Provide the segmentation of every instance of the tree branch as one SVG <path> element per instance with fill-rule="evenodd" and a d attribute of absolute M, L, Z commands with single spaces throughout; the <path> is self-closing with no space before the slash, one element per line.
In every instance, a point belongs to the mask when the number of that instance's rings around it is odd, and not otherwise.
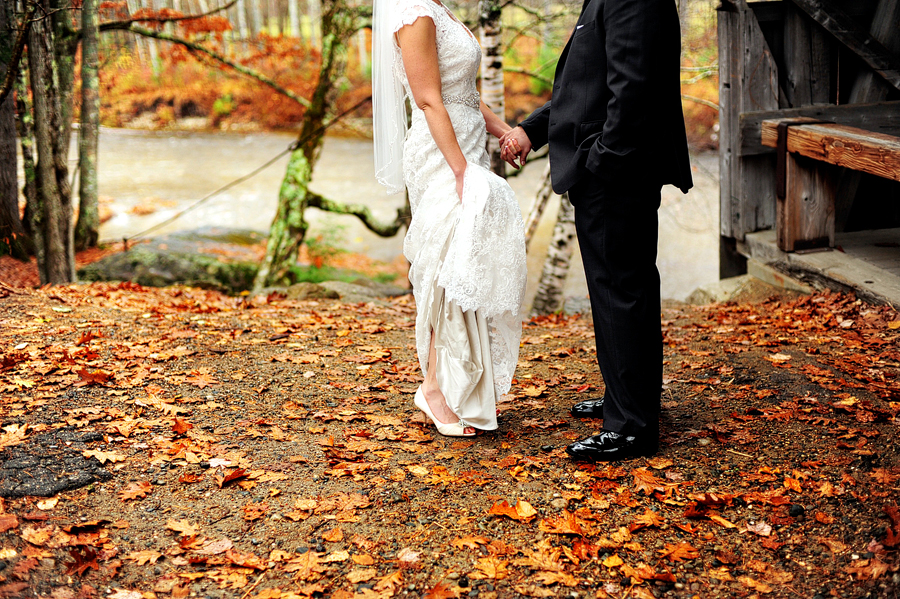
<path fill-rule="evenodd" d="M 689 95 L 683 94 L 682 93 L 681 97 L 686 100 L 692 101 L 711 108 L 715 110 L 719 110 L 720 106 L 713 102 L 704 99 Z"/>
<path fill-rule="evenodd" d="M 344 204 L 336 202 L 310 192 L 308 196 L 307 205 L 328 212 L 357 216 L 367 229 L 382 237 L 393 237 L 408 221 L 408 216 L 405 207 L 397 209 L 397 216 L 392 223 L 381 223 L 376 220 L 368 207 L 360 204 Z"/>
<path fill-rule="evenodd" d="M 37 5 L 34 5 L 29 13 L 26 15 L 23 28 L 19 31 L 7 69 L 6 76 L 0 89 L 0 104 L 1 106 L 12 89 L 18 73 L 18 68 L 22 57 L 26 39 L 32 22 L 33 17 L 37 9 Z"/>
<path fill-rule="evenodd" d="M 504 72 L 511 73 L 515 73 L 522 74 L 535 79 L 547 85 L 552 86 L 553 84 L 553 80 L 533 72 L 520 67 L 504 67 Z"/>
<path fill-rule="evenodd" d="M 162 23 L 175 22 L 199 19 L 227 10 L 236 4 L 238 0 L 232 0 L 226 4 L 203 13 L 187 15 L 167 17 L 139 17 L 101 23 L 100 30 L 111 29 L 122 29 L 134 23 Z"/>
<path fill-rule="evenodd" d="M 204 54 L 246 76 L 254 79 L 307 108 L 311 105 L 309 100 L 282 86 L 268 77 L 254 70 L 228 59 L 222 55 L 201 45 L 165 32 L 157 31 L 137 26 L 132 23 L 120 22 L 114 22 L 105 27 L 101 23 L 101 31 L 120 30 L 129 31 L 136 34 L 182 45 L 190 51 Z"/>

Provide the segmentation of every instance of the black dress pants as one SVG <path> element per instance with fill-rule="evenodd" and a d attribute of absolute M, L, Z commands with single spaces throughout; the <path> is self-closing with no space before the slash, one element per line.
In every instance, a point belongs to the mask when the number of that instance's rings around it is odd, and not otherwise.
<path fill-rule="evenodd" d="M 627 435 L 658 435 L 662 378 L 662 345 L 659 272 L 656 266 L 658 233 L 658 215 L 661 186 L 634 178 L 630 181 L 610 182 L 587 173 L 568 193 L 575 210 L 575 223 L 586 275 L 593 315 L 598 364 L 606 387 L 603 429 Z"/>

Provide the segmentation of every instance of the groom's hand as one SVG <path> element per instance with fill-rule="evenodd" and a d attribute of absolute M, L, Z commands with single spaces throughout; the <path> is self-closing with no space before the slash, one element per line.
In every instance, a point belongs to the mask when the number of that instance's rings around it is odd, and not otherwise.
<path fill-rule="evenodd" d="M 500 138 L 501 158 L 512 166 L 517 169 L 524 165 L 527 156 L 532 148 L 532 144 L 526 132 L 519 125 L 506 133 Z M 516 161 L 518 158 L 518 165 Z"/>

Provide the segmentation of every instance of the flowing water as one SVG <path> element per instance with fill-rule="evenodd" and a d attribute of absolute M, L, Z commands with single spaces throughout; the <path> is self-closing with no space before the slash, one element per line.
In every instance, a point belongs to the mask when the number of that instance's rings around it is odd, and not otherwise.
<path fill-rule="evenodd" d="M 103 128 L 100 135 L 99 182 L 101 201 L 114 215 L 101 227 L 101 239 L 117 240 L 134 235 L 173 216 L 202 197 L 257 168 L 286 148 L 295 139 L 289 133 L 153 132 Z M 695 287 L 718 279 L 718 165 L 714 153 L 694 156 L 695 189 L 686 195 L 671 187 L 664 188 L 660 214 L 659 264 L 663 298 L 684 299 Z M 311 189 L 335 201 L 367 204 L 378 219 L 392 220 L 403 201 L 402 196 L 388 196 L 375 181 L 371 141 L 328 137 L 316 168 Z M 279 187 L 288 161 L 286 155 L 259 174 L 214 197 L 153 234 L 192 229 L 208 225 L 267 231 L 275 212 Z M 345 249 L 389 262 L 402 252 L 402 236 L 384 239 L 368 231 L 354 217 L 328 214 L 311 208 L 306 215 L 311 224 L 310 233 Z M 534 292 L 555 221 L 556 205 L 551 201 L 529 248 L 529 296 Z M 509 179 L 525 213 L 534 198 L 544 162 L 527 165 L 520 176 Z M 583 298 L 587 295 L 582 265 L 576 250 L 566 288 L 566 297 Z"/>

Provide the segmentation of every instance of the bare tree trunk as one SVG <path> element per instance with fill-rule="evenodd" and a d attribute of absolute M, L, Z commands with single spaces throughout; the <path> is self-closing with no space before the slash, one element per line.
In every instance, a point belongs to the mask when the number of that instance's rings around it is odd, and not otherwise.
<path fill-rule="evenodd" d="M 307 0 L 308 4 L 308 17 L 310 24 L 310 35 L 309 40 L 311 46 L 315 47 L 320 45 L 322 41 L 320 34 L 321 32 L 320 27 L 322 20 L 322 10 L 321 0 Z"/>
<path fill-rule="evenodd" d="M 537 192 L 531 208 L 525 222 L 525 242 L 527 247 L 536 229 L 542 215 L 550 198 L 553 194 L 550 175 L 550 167 L 549 160 L 546 166 Z"/>
<path fill-rule="evenodd" d="M 0 253 L 7 249 L 10 255 L 26 261 L 29 254 L 28 240 L 19 215 L 17 169 L 15 106 L 14 97 L 11 92 L 0 105 Z M 0 81 L 4 80 L 6 76 L 15 38 L 11 3 L 3 2 L 0 6 Z"/>
<path fill-rule="evenodd" d="M 296 38 L 301 38 L 300 27 L 300 23 L 299 0 L 288 0 L 289 24 L 289 36 Z"/>
<path fill-rule="evenodd" d="M 262 0 L 249 0 L 251 9 L 252 32 L 253 38 L 257 37 L 261 33 L 263 26 L 263 21 L 261 7 Z"/>
<path fill-rule="evenodd" d="M 566 193 L 560 199 L 560 205 L 557 220 L 549 247 L 536 294 L 532 307 L 532 314 L 546 314 L 558 311 L 563 308 L 563 292 L 573 251 L 576 234 L 574 219 L 574 209 Z"/>
<path fill-rule="evenodd" d="M 75 232 L 75 247 L 79 250 L 97 246 L 99 238 L 99 224 L 97 163 L 99 126 L 99 111 L 100 105 L 99 90 L 98 29 L 99 23 L 98 0 L 83 0 L 82 9 L 82 62 L 81 123 L 79 139 L 79 208 L 77 224 Z"/>
<path fill-rule="evenodd" d="M 145 58 L 145 50 L 144 46 L 151 40 L 145 40 L 139 36 L 135 35 L 132 38 L 135 51 L 140 62 L 144 62 Z M 140 0 L 126 0 L 126 5 L 129 18 L 140 9 Z"/>
<path fill-rule="evenodd" d="M 249 30 L 246 11 L 246 0 L 238 0 L 235 8 L 237 15 L 239 37 L 242 42 L 247 40 L 249 36 Z M 247 49 L 242 44 L 242 51 Z"/>
<path fill-rule="evenodd" d="M 23 65 L 18 74 L 16 81 L 16 111 L 18 115 L 17 128 L 23 163 L 24 181 L 23 192 L 26 202 L 22 224 L 26 234 L 31 238 L 34 233 L 32 226 L 32 215 L 38 202 L 37 198 L 36 175 L 36 164 L 34 152 L 33 114 L 26 83 L 25 76 L 26 70 Z M 29 242 L 31 252 L 34 252 L 33 238 Z"/>
<path fill-rule="evenodd" d="M 496 115 L 505 120 L 505 108 L 503 62 L 501 8 L 500 0 L 480 0 L 479 9 L 479 17 L 481 33 L 481 42 L 483 53 L 481 73 L 481 92 L 483 101 Z M 506 164 L 500 157 L 500 151 L 499 140 L 489 135 L 488 140 L 488 150 L 491 160 L 491 170 L 502 177 L 506 176 Z"/>
<path fill-rule="evenodd" d="M 28 40 L 28 62 L 33 97 L 35 142 L 37 153 L 36 186 L 36 205 L 32 215 L 39 274 L 42 284 L 64 284 L 74 280 L 74 260 L 71 195 L 68 179 L 67 156 L 68 147 L 63 147 L 62 127 L 64 119 L 56 70 L 58 65 L 54 55 L 52 24 L 43 19 L 32 24 Z M 49 2 L 45 6 L 49 13 Z"/>

